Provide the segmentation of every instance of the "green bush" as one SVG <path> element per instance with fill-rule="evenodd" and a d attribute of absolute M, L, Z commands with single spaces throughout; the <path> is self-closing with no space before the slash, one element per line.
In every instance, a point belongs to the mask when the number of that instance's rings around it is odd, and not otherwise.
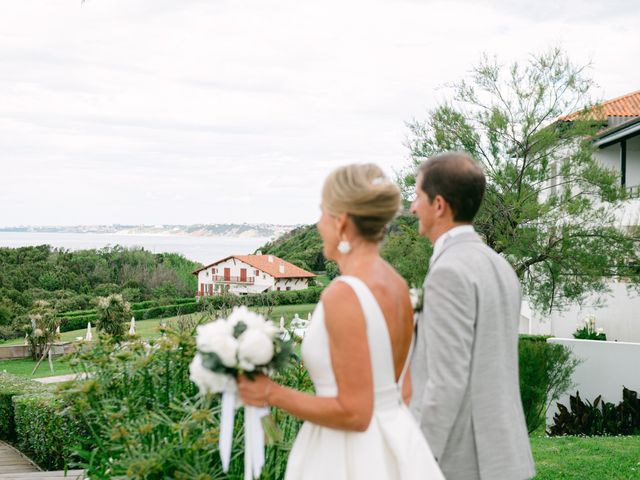
<path fill-rule="evenodd" d="M 77 443 L 81 443 L 79 439 L 87 435 L 81 425 L 65 406 L 61 399 L 50 393 L 13 396 L 13 402 L 15 419 L 16 443 L 21 452 L 26 454 L 44 469 L 51 470 L 63 469 L 72 459 L 72 452 Z"/>
<path fill-rule="evenodd" d="M 76 330 L 85 329 L 90 321 L 94 326 L 97 321 L 97 314 L 90 314 L 83 316 L 77 316 L 69 318 L 65 317 L 62 318 L 62 322 L 60 328 L 60 332 L 66 332 Z"/>
<path fill-rule="evenodd" d="M 521 398 L 527 427 L 530 434 L 541 426 L 545 420 L 545 415 L 548 405 L 557 399 L 571 387 L 571 377 L 576 367 L 579 362 L 573 357 L 569 349 L 561 345 L 547 343 L 545 336 L 521 336 L 519 342 L 519 365 Z"/>
<path fill-rule="evenodd" d="M 48 387 L 42 384 L 17 376 L 0 372 L 0 438 L 8 440 L 15 440 L 15 422 L 14 415 L 13 398 L 17 396 L 34 393 L 42 393 L 48 391 Z"/>
<path fill-rule="evenodd" d="M 241 452 L 243 438 L 242 409 L 237 412 L 231 465 L 228 475 L 222 474 L 218 448 L 219 422 L 219 397 L 199 397 L 195 386 L 189 379 L 188 366 L 195 352 L 194 329 L 197 324 L 184 320 L 177 330 L 167 329 L 167 335 L 152 342 L 151 348 L 138 341 L 118 344 L 101 338 L 92 349 L 85 345 L 73 355 L 71 362 L 77 371 L 92 371 L 93 375 L 90 379 L 67 386 L 58 394 L 70 403 L 74 416 L 87 426 L 88 436 L 79 436 L 82 443 L 77 449 L 80 459 L 79 466 L 86 469 L 91 478 L 124 477 L 134 479 L 173 479 L 217 478 L 231 480 L 243 479 L 243 460 Z M 276 479 L 283 478 L 289 450 L 300 426 L 300 422 L 281 411 L 273 410 L 274 418 L 282 433 L 281 441 L 266 448 L 263 478 Z M 308 376 L 302 365 L 297 365 L 278 378 L 279 382 L 304 391 L 311 391 L 312 387 Z"/>

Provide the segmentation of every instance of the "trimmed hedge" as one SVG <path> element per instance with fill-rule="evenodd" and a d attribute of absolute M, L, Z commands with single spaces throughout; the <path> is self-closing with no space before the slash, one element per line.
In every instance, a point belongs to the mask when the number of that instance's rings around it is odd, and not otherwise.
<path fill-rule="evenodd" d="M 72 451 L 86 434 L 81 426 L 80 422 L 70 414 L 71 409 L 66 408 L 61 399 L 50 393 L 40 393 L 17 396 L 13 398 L 14 415 L 15 415 L 17 445 L 20 450 L 34 460 L 38 465 L 47 470 L 59 470 L 68 465 L 73 456 Z"/>
<path fill-rule="evenodd" d="M 15 423 L 13 402 L 13 398 L 21 395 L 46 392 L 50 389 L 45 385 L 17 376 L 6 373 L 0 372 L 0 438 L 8 440 L 15 440 Z"/>
<path fill-rule="evenodd" d="M 277 291 L 241 296 L 237 296 L 232 294 L 216 295 L 209 297 L 205 297 L 198 302 L 192 297 L 174 299 L 175 304 L 165 305 L 159 305 L 157 301 L 151 300 L 132 304 L 132 314 L 137 320 L 163 318 L 194 313 L 205 310 L 209 307 L 217 309 L 238 305 L 255 306 L 274 306 L 318 303 L 324 287 L 311 287 L 303 290 Z M 68 312 L 60 315 L 62 319 L 61 326 L 61 332 L 84 329 L 89 321 L 95 324 L 97 317 L 95 310 L 86 310 L 84 315 L 79 315 L 84 312 Z"/>

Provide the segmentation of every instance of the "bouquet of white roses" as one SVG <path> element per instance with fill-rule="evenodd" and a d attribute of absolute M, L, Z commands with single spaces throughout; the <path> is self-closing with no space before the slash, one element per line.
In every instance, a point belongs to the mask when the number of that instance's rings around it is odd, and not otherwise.
<path fill-rule="evenodd" d="M 269 320 L 241 306 L 234 308 L 230 316 L 197 327 L 196 342 L 197 351 L 190 365 L 190 378 L 198 387 L 201 393 L 221 393 L 222 397 L 219 446 L 224 471 L 227 472 L 230 460 L 237 392 L 236 379 L 242 373 L 250 377 L 258 373 L 269 374 L 286 368 L 292 356 L 292 342 L 283 339 L 279 328 Z M 264 436 L 261 419 L 270 412 L 268 408 L 254 407 L 245 407 L 245 479 L 259 478 L 264 461 Z"/>

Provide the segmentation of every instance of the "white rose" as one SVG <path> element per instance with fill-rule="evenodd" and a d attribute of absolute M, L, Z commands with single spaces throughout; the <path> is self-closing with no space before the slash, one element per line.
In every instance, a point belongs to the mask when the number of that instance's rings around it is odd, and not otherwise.
<path fill-rule="evenodd" d="M 228 319 L 229 323 L 234 326 L 239 322 L 243 322 L 247 327 L 247 329 L 257 329 L 262 331 L 271 338 L 274 338 L 278 331 L 277 326 L 271 321 L 256 313 L 249 310 L 244 306 L 239 307 L 235 307 Z"/>
<path fill-rule="evenodd" d="M 259 329 L 248 329 L 238 338 L 238 357 L 241 363 L 248 363 L 254 365 L 265 365 L 269 363 L 273 357 L 274 353 L 274 346 L 271 337 L 263 331 Z"/>
<path fill-rule="evenodd" d="M 202 352 L 213 353 L 217 354 L 220 358 L 223 364 L 228 367 L 235 367 L 237 363 L 238 342 L 233 336 L 233 329 L 225 320 L 218 320 L 198 327 L 196 341 L 197 349 Z"/>
<path fill-rule="evenodd" d="M 189 366 L 190 378 L 198 387 L 202 393 L 218 393 L 226 391 L 236 391 L 236 383 L 232 376 L 215 373 L 203 366 L 201 355 L 197 352 Z"/>

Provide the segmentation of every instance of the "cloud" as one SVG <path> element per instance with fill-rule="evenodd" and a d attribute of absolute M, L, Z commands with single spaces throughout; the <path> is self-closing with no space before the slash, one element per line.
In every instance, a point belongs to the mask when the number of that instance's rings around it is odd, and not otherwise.
<path fill-rule="evenodd" d="M 533 9 L 522 2 L 363 1 L 187 0 L 89 0 L 84 2 L 22 0 L 5 4 L 0 23 L 0 190 L 0 225 L 18 224 L 264 222 L 294 223 L 315 221 L 322 180 L 331 169 L 348 162 L 374 161 L 391 173 L 406 162 L 404 121 L 423 117 L 449 94 L 443 84 L 460 79 L 485 51 L 506 60 L 527 59 L 527 53 L 560 43 L 578 63 L 594 60 L 593 74 L 601 87 L 596 93 L 604 99 L 638 89 L 639 68 L 631 61 L 638 38 L 636 27 L 640 14 L 620 0 L 604 5 L 573 0 L 564 3 L 545 0 Z"/>

